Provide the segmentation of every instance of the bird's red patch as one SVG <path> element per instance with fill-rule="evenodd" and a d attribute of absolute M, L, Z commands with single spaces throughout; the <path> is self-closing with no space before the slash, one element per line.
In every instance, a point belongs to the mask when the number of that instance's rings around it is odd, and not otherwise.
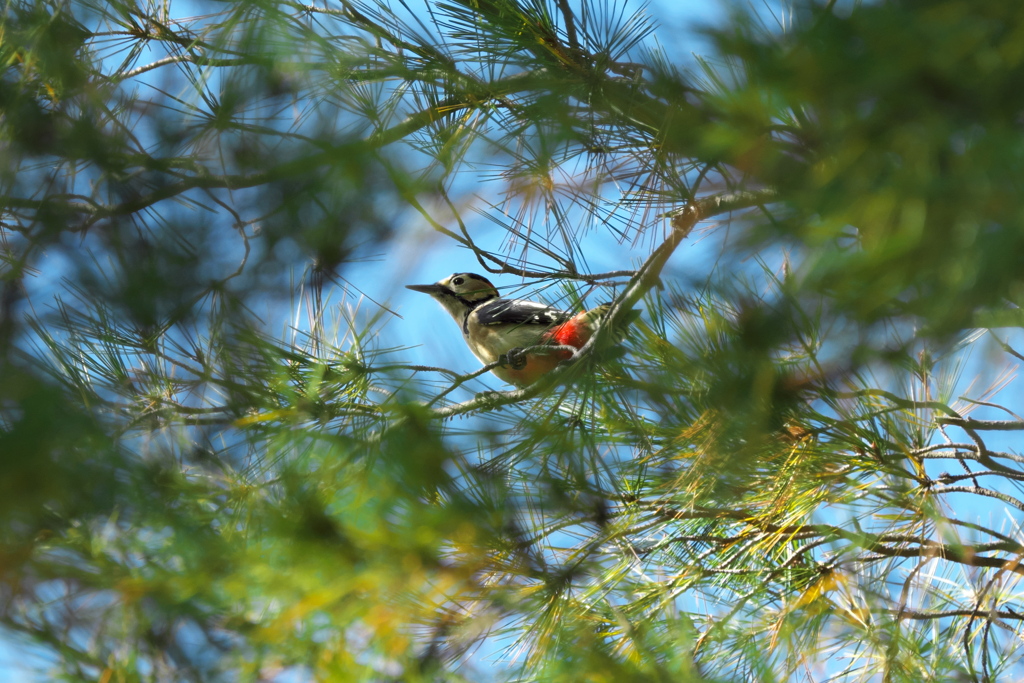
<path fill-rule="evenodd" d="M 568 321 L 549 330 L 544 336 L 544 342 L 559 345 L 572 346 L 578 349 L 585 345 L 593 334 L 593 327 L 582 320 L 585 312 L 574 317 Z M 567 351 L 559 352 L 565 360 L 573 355 Z"/>

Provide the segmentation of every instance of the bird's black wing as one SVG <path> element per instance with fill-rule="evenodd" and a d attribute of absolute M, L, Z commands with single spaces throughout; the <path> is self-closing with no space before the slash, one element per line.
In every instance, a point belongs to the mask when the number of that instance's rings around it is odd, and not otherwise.
<path fill-rule="evenodd" d="M 475 309 L 477 321 L 483 325 L 496 325 L 507 324 L 551 326 L 568 320 L 573 314 L 540 303 L 523 300 L 516 300 L 494 299 L 481 305 Z"/>

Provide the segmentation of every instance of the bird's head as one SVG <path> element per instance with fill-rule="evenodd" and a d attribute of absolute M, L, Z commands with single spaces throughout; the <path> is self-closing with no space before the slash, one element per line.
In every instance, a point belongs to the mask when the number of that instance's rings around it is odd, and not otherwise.
<path fill-rule="evenodd" d="M 457 320 L 461 322 L 466 313 L 482 303 L 499 297 L 498 291 L 490 281 L 480 275 L 472 273 L 455 273 L 433 284 L 423 285 L 406 285 L 408 289 L 428 294 L 436 300 Z"/>

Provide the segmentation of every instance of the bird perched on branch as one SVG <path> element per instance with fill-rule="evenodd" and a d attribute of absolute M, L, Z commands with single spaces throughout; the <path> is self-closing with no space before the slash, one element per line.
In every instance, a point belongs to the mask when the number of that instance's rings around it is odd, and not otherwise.
<path fill-rule="evenodd" d="M 520 387 L 532 384 L 563 361 L 572 358 L 574 351 L 568 347 L 579 349 L 593 336 L 603 315 L 611 306 L 607 304 L 576 314 L 559 310 L 543 303 L 513 299 L 502 299 L 494 285 L 484 277 L 473 273 L 456 273 L 434 284 L 422 285 L 407 285 L 408 289 L 428 294 L 438 301 L 460 326 L 466 343 L 477 358 L 485 364 L 503 361 L 491 371 L 502 380 Z M 539 345 L 545 345 L 553 348 L 522 351 Z"/>

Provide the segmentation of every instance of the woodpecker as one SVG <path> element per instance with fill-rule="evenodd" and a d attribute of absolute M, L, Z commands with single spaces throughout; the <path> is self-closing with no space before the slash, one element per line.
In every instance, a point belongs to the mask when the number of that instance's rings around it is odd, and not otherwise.
<path fill-rule="evenodd" d="M 491 371 L 503 381 L 522 387 L 532 384 L 563 361 L 572 357 L 573 353 L 567 349 L 554 349 L 549 352 L 518 354 L 517 350 L 544 344 L 581 348 L 595 332 L 602 316 L 610 308 L 607 304 L 575 315 L 538 302 L 514 299 L 502 299 L 493 284 L 482 276 L 472 273 L 456 273 L 434 284 L 422 285 L 407 285 L 408 289 L 428 294 L 440 303 L 459 325 L 467 345 L 477 358 L 486 365 L 504 359 L 509 365 L 496 367 Z"/>

